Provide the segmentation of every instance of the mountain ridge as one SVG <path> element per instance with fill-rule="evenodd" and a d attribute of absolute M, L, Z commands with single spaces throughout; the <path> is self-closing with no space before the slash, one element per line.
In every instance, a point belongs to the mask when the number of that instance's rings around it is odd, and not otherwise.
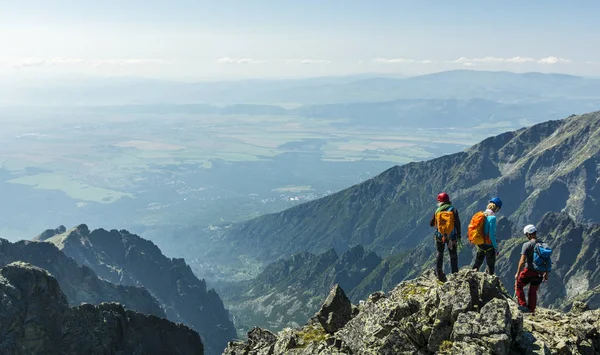
<path fill-rule="evenodd" d="M 219 296 L 214 289 L 208 289 L 205 280 L 198 279 L 183 259 L 167 258 L 155 244 L 125 230 L 112 230 L 96 229 L 91 231 L 84 223 L 62 233 L 54 233 L 47 231 L 36 237 L 38 241 L 54 245 L 64 253 L 79 263 L 93 269 L 101 277 L 116 284 L 144 287 L 155 297 L 164 308 L 167 319 L 189 325 L 201 335 L 207 354 L 217 354 L 224 348 L 229 340 L 235 337 L 235 328 Z M 54 231 L 61 231 L 65 229 L 59 227 Z"/>
<path fill-rule="evenodd" d="M 0 267 L 19 261 L 26 262 L 46 270 L 52 274 L 58 281 L 70 304 L 74 306 L 84 303 L 98 304 L 102 302 L 117 302 L 132 310 L 147 314 L 152 314 L 163 318 L 165 314 L 156 299 L 144 288 L 132 286 L 117 285 L 102 279 L 91 269 L 85 266 L 81 266 L 74 260 L 68 257 L 52 244 L 24 241 L 13 243 L 0 238 Z"/>
<path fill-rule="evenodd" d="M 113 303 L 102 303 L 98 305 L 85 304 L 70 307 L 56 279 L 45 270 L 23 262 L 19 261 L 0 267 L 0 345 L 1 354 L 68 354 L 160 354 L 169 353 L 202 355 L 204 351 L 200 337 L 196 332 L 181 324 L 175 324 L 162 318 L 125 309 L 122 305 Z"/>
<path fill-rule="evenodd" d="M 600 173 L 597 167 L 600 157 L 600 111 L 560 120 L 546 122 L 489 138 L 465 151 L 430 160 L 393 167 L 373 178 L 329 196 L 302 204 L 281 212 L 264 216 L 234 225 L 225 232 L 223 238 L 242 250 L 269 261 L 301 251 L 301 245 L 309 245 L 308 251 L 319 253 L 333 247 L 339 252 L 347 250 L 350 245 L 361 244 L 384 256 L 418 245 L 431 231 L 427 223 L 433 210 L 435 197 L 442 189 L 449 192 L 465 223 L 469 215 L 482 208 L 491 196 L 498 195 L 508 202 L 500 213 L 517 224 L 539 220 L 546 211 L 559 212 L 565 209 L 577 222 L 595 218 L 600 202 L 600 190 L 594 184 Z M 588 190 L 590 194 L 580 194 L 581 189 Z M 446 172 L 442 174 L 431 174 L 435 171 Z"/>

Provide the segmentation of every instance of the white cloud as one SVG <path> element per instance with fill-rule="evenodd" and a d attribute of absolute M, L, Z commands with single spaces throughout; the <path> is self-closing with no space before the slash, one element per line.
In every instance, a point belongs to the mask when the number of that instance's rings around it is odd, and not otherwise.
<path fill-rule="evenodd" d="M 14 68 L 36 67 L 43 66 L 69 66 L 78 65 L 101 66 L 116 66 L 137 65 L 160 64 L 164 63 L 166 61 L 159 59 L 136 58 L 120 59 L 89 59 L 62 57 L 57 57 L 53 58 L 20 58 L 4 59 L 0 58 L 0 66 L 8 66 Z"/>
<path fill-rule="evenodd" d="M 572 61 L 571 60 L 563 58 L 553 57 L 555 56 L 550 56 L 548 57 L 539 59 L 537 62 L 537 63 L 544 64 L 558 64 L 556 63 L 564 64 L 569 63 Z"/>
<path fill-rule="evenodd" d="M 377 63 L 392 64 L 430 64 L 435 62 L 432 60 L 418 60 L 402 58 L 395 58 L 391 59 L 383 58 L 377 58 L 373 60 L 373 61 Z"/>
<path fill-rule="evenodd" d="M 514 63 L 518 63 L 535 62 L 535 59 L 528 57 L 523 57 L 519 56 L 506 58 L 489 56 L 488 57 L 472 58 L 462 57 L 457 59 L 452 62 L 457 63 Z"/>
<path fill-rule="evenodd" d="M 328 60 L 314 59 L 290 59 L 286 61 L 286 63 L 291 64 L 328 64 L 332 63 Z"/>
<path fill-rule="evenodd" d="M 265 62 L 261 60 L 256 60 L 249 58 L 238 58 L 222 57 L 217 60 L 218 63 L 223 64 L 260 64 Z"/>

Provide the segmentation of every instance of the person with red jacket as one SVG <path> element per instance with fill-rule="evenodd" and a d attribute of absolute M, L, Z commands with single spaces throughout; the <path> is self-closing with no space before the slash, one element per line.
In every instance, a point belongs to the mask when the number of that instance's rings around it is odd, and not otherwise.
<path fill-rule="evenodd" d="M 443 269 L 443 258 L 445 247 L 447 244 L 452 273 L 458 273 L 458 262 L 457 249 L 458 241 L 461 237 L 461 225 L 458 210 L 453 206 L 447 193 L 443 192 L 437 196 L 438 206 L 430 221 L 430 227 L 436 227 L 434 234 L 435 247 L 437 251 L 436 266 L 436 272 L 437 276 L 440 281 L 445 281 L 446 279 Z M 442 211 L 452 211 L 454 218 L 454 230 L 447 236 L 443 235 L 439 232 L 439 228 L 436 224 L 436 216 Z"/>

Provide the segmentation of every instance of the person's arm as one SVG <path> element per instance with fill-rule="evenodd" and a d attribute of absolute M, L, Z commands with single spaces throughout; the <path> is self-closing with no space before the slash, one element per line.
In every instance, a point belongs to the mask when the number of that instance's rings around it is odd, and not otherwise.
<path fill-rule="evenodd" d="M 526 262 L 526 255 L 521 255 L 521 257 L 519 261 L 517 272 L 515 275 L 515 289 L 516 289 L 519 276 L 523 269 Z"/>
<path fill-rule="evenodd" d="M 458 210 L 456 209 L 454 209 L 455 221 L 455 225 L 457 237 L 461 237 L 462 236 L 461 229 L 461 222 L 459 216 Z"/>
<path fill-rule="evenodd" d="M 430 221 L 430 227 L 436 226 L 435 225 L 435 214 L 434 212 L 433 216 Z"/>
<path fill-rule="evenodd" d="M 515 280 L 518 279 L 519 275 L 522 271 L 526 262 L 526 255 L 521 255 L 521 257 L 519 261 L 517 272 L 515 275 Z"/>
<path fill-rule="evenodd" d="M 489 229 L 489 237 L 492 244 L 495 250 L 496 249 L 497 251 L 496 231 L 497 224 L 496 221 L 496 217 L 494 216 L 488 221 L 490 222 Z"/>
<path fill-rule="evenodd" d="M 527 258 L 528 249 L 529 247 L 529 243 L 525 243 L 522 247 L 521 256 L 518 266 L 517 272 L 515 275 L 515 279 L 516 281 L 518 277 L 521 272 L 524 268 Z"/>

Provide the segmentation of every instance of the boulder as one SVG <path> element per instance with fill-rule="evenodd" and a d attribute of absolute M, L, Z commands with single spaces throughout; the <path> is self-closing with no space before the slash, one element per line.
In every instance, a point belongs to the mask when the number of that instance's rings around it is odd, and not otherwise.
<path fill-rule="evenodd" d="M 326 331 L 331 334 L 336 332 L 347 324 L 352 318 L 354 311 L 351 303 L 340 286 L 336 284 L 331 290 L 328 296 L 315 317 Z"/>

